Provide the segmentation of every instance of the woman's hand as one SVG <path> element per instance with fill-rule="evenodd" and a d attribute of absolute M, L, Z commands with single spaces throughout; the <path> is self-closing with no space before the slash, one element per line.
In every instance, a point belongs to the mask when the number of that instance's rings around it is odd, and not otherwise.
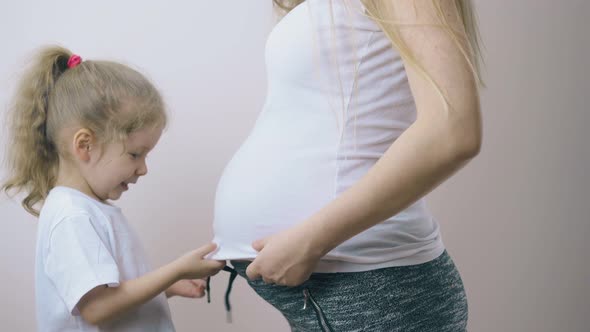
<path fill-rule="evenodd" d="M 248 267 L 246 272 L 249 279 L 252 280 L 262 278 L 265 283 L 287 286 L 296 286 L 301 284 L 307 280 L 318 262 L 323 255 L 322 250 L 314 245 L 313 236 L 307 233 L 303 227 L 295 227 L 269 237 L 255 241 L 251 246 L 260 253 Z"/>
<path fill-rule="evenodd" d="M 166 290 L 165 293 L 168 298 L 175 296 L 178 296 L 188 298 L 202 298 L 205 294 L 206 281 L 201 279 L 193 280 L 187 279 L 183 279 L 175 283 Z"/>

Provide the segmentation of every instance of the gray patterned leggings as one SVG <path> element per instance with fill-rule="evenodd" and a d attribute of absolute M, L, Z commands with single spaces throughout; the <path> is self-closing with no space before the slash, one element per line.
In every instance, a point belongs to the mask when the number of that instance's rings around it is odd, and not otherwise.
<path fill-rule="evenodd" d="M 345 273 L 314 273 L 307 282 L 297 287 L 289 287 L 265 284 L 262 280 L 249 281 L 244 273 L 250 262 L 240 261 L 230 261 L 238 274 L 246 279 L 255 292 L 282 313 L 290 325 L 293 332 L 333 331 L 338 332 L 367 331 L 390 332 L 397 331 L 410 332 L 414 331 L 427 332 L 451 332 L 466 331 L 468 312 L 467 298 L 460 275 L 447 251 L 430 262 L 418 265 L 386 268 L 363 272 Z"/>

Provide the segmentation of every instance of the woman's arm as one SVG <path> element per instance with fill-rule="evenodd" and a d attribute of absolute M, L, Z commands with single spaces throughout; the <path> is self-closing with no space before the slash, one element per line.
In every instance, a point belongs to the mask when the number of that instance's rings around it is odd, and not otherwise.
<path fill-rule="evenodd" d="M 440 28 L 411 25 L 400 29 L 400 35 L 408 48 L 447 97 L 450 107 L 446 111 L 443 102 L 435 87 L 413 67 L 406 66 L 407 75 L 417 108 L 417 119 L 394 143 L 363 179 L 304 224 L 315 233 L 325 234 L 316 245 L 325 253 L 349 238 L 401 211 L 429 192 L 463 166 L 469 160 L 478 154 L 481 144 L 481 122 L 476 79 L 463 55 L 448 34 Z M 430 0 L 395 0 L 396 15 L 401 21 L 411 23 L 437 23 L 436 12 Z M 439 1 L 448 21 L 456 31 L 463 31 L 452 0 Z"/>
<path fill-rule="evenodd" d="M 307 220 L 287 231 L 254 243 L 254 248 L 261 252 L 247 271 L 250 278 L 262 277 L 265 281 L 288 285 L 297 285 L 306 280 L 319 259 L 342 242 L 401 211 L 432 190 L 478 154 L 481 144 L 481 122 L 476 78 L 469 65 L 453 39 L 442 29 L 430 26 L 412 26 L 400 28 L 400 34 L 407 47 L 446 96 L 450 106 L 445 110 L 444 103 L 435 87 L 413 67 L 405 65 L 410 85 L 417 106 L 417 119 L 391 146 L 382 157 L 363 178 L 333 201 Z M 437 23 L 436 10 L 429 0 L 388 0 L 394 2 L 395 18 L 408 23 Z M 452 0 L 441 0 L 441 7 L 452 27 L 458 31 L 465 32 Z"/>

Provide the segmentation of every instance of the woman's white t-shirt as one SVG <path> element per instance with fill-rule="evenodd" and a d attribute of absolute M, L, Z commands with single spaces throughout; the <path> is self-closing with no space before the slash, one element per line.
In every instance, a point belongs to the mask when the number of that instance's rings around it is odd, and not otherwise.
<path fill-rule="evenodd" d="M 357 0 L 307 0 L 295 8 L 275 26 L 268 38 L 265 52 L 268 80 L 268 91 L 265 104 L 251 133 L 226 167 L 217 187 L 214 222 L 214 241 L 219 247 L 217 252 L 209 257 L 215 259 L 254 259 L 258 253 L 250 246 L 253 241 L 287 229 L 311 216 L 357 182 L 416 119 L 416 110 L 401 57 L 393 48 L 389 39 L 372 20 L 364 15 L 361 3 Z M 317 266 L 316 272 L 345 272 L 370 270 L 385 267 L 424 263 L 438 257 L 444 250 L 438 224 L 427 210 L 422 198 L 403 211 L 346 241 L 327 254 Z"/>

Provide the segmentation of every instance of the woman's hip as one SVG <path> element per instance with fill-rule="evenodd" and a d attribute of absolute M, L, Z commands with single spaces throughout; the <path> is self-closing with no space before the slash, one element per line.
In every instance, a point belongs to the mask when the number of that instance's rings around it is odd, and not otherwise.
<path fill-rule="evenodd" d="M 259 295 L 282 313 L 288 321 L 293 331 L 311 332 L 316 331 L 464 331 L 466 327 L 468 311 L 466 295 L 460 275 L 447 251 L 428 263 L 416 265 L 386 268 L 362 272 L 330 273 L 313 273 L 308 281 L 297 287 L 289 287 L 265 284 L 262 280 L 249 281 L 244 273 L 249 263 L 244 261 L 232 261 L 232 265 L 241 276 L 247 279 L 249 284 Z"/>

